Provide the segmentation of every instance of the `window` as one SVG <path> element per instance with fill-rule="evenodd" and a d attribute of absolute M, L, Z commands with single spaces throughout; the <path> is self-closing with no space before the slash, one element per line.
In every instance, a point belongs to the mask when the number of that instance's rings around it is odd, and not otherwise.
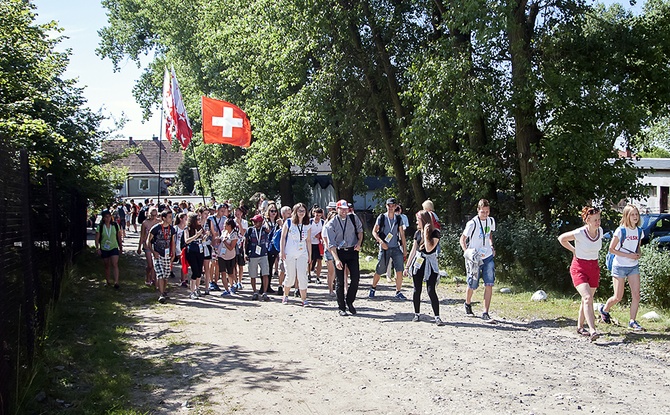
<path fill-rule="evenodd" d="M 651 186 L 647 188 L 647 193 L 648 197 L 657 197 L 657 187 L 655 186 Z"/>
<path fill-rule="evenodd" d="M 149 190 L 149 179 L 139 179 L 139 184 L 138 184 L 140 192 L 141 191 L 145 191 Z"/>

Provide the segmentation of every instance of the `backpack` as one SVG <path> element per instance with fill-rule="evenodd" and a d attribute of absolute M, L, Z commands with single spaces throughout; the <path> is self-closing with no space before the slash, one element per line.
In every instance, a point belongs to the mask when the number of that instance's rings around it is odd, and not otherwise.
<path fill-rule="evenodd" d="M 386 234 L 383 230 L 387 221 L 385 220 L 385 216 L 386 215 L 382 214 L 378 216 L 376 223 L 379 227 L 379 231 L 380 237 L 383 235 L 382 239 L 385 239 Z M 398 231 L 398 237 L 399 235 L 399 230 L 402 225 L 402 217 L 398 214 L 394 215 L 395 219 L 395 223 L 397 227 Z"/>
<path fill-rule="evenodd" d="M 475 225 L 473 228 L 473 230 L 468 239 L 468 244 L 471 242 L 474 235 L 474 234 L 478 227 L 477 228 L 477 223 L 473 221 L 477 218 L 473 218 L 472 220 Z M 488 220 L 489 218 L 487 216 L 486 223 L 485 221 L 487 228 L 488 226 Z M 481 229 L 481 221 L 479 221 L 479 225 Z"/>
<path fill-rule="evenodd" d="M 613 260 L 616 255 L 608 252 L 606 256 L 606 266 L 609 271 L 611 271 L 613 267 Z M 622 236 L 619 242 L 619 249 L 621 249 L 626 238 L 626 228 L 622 226 L 621 229 Z M 637 227 L 638 235 L 638 239 L 637 246 L 635 251 L 636 253 L 640 245 L 641 233 L 641 228 Z"/>
<path fill-rule="evenodd" d="M 281 236 L 282 232 L 281 228 L 276 230 L 275 230 L 272 236 L 271 241 L 270 247 L 273 252 L 280 252 L 281 242 Z M 287 219 L 287 223 L 288 223 L 290 228 L 290 219 Z"/>

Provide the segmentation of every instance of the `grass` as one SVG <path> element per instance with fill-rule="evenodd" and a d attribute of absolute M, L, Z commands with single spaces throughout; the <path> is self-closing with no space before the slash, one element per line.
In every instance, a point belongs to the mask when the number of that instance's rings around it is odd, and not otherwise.
<path fill-rule="evenodd" d="M 134 279 L 138 283 L 122 280 L 122 291 L 118 292 L 102 285 L 101 265 L 98 258 L 89 252 L 81 255 L 66 281 L 57 307 L 50 315 L 45 338 L 36 360 L 35 377 L 26 394 L 26 398 L 17 412 L 46 413 L 135 415 L 148 412 L 132 406 L 129 395 L 136 382 L 137 373 L 152 371 L 152 362 L 131 357 L 132 348 L 128 339 L 136 320 L 131 316 L 129 303 L 125 301 L 123 291 L 136 292 L 142 288 L 141 279 Z M 39 403 L 33 398 L 41 391 L 46 392 L 46 399 Z M 122 258 L 121 269 L 127 271 L 131 266 Z"/>

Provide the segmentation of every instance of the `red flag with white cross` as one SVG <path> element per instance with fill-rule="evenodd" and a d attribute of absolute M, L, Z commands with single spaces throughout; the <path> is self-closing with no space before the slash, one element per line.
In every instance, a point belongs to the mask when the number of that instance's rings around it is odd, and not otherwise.
<path fill-rule="evenodd" d="M 251 144 L 251 126 L 249 118 L 246 113 L 236 106 L 225 101 L 213 99 L 203 96 L 202 99 L 202 108 L 203 142 L 206 144 L 228 144 L 243 147 L 249 147 Z"/>

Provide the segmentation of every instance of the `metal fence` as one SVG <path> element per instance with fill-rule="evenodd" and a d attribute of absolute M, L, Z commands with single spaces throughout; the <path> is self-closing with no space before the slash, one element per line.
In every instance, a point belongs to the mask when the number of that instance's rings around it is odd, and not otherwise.
<path fill-rule="evenodd" d="M 77 253 L 82 250 L 86 242 L 86 201 L 81 198 L 76 190 L 64 190 L 50 174 L 40 180 L 31 174 L 26 150 L 18 152 L 0 151 L 0 381 L 0 415 L 8 414 L 17 407 L 18 392 L 28 381 L 33 371 L 33 362 L 36 348 L 44 333 L 46 319 L 50 305 L 58 301 L 64 272 Z"/>

